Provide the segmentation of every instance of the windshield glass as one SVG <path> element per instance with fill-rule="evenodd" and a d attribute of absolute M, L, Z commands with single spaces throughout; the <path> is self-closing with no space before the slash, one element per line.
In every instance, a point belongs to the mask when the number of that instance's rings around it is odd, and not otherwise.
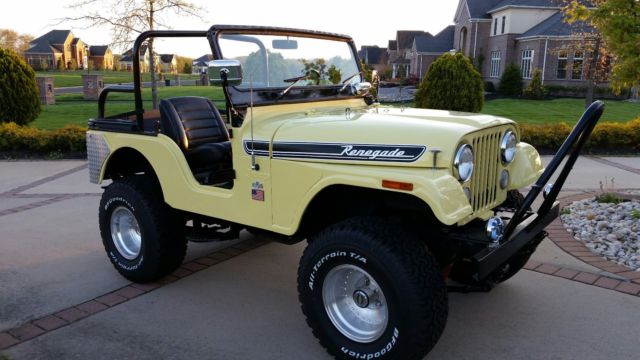
<path fill-rule="evenodd" d="M 294 86 L 325 86 L 340 85 L 346 79 L 358 73 L 358 67 L 352 50 L 348 42 L 293 36 L 246 34 L 239 35 L 223 34 L 217 40 L 224 59 L 234 59 L 241 62 L 243 69 L 243 82 L 237 88 L 247 88 L 251 85 L 255 88 L 281 88 L 289 86 L 302 76 L 307 77 L 298 81 Z M 356 76 L 349 82 L 361 82 L 360 76 Z"/>

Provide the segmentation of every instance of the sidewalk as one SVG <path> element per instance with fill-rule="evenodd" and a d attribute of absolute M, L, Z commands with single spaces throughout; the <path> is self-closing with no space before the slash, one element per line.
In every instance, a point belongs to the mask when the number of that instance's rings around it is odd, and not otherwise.
<path fill-rule="evenodd" d="M 190 243 L 185 265 L 162 283 L 141 286 L 130 283 L 118 275 L 104 254 L 97 227 L 97 207 L 102 188 L 89 184 L 85 161 L 35 161 L 31 162 L 0 162 L 0 350 L 12 359 L 90 358 L 95 359 L 131 358 L 292 359 L 328 359 L 326 353 L 316 342 L 302 316 L 296 293 L 296 274 L 298 261 L 305 243 L 289 246 L 257 240 L 243 232 L 241 241 L 209 244 Z M 570 359 L 637 359 L 637 335 L 640 331 L 640 298 L 628 282 L 617 280 L 616 287 L 626 284 L 628 291 L 610 290 L 592 280 L 593 285 L 560 277 L 558 268 L 608 277 L 615 275 L 583 262 L 547 239 L 542 244 L 531 265 L 536 271 L 525 270 L 489 293 L 450 294 L 450 317 L 444 334 L 429 359 L 530 359 L 555 358 Z M 580 158 L 561 196 L 578 195 L 598 189 L 600 180 L 615 178 L 617 188 L 640 188 L 640 158 Z M 555 268 L 553 276 L 546 275 L 544 264 Z"/>

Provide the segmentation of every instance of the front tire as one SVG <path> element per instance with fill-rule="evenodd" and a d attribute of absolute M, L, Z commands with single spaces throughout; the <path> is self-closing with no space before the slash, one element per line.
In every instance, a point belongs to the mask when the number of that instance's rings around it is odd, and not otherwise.
<path fill-rule="evenodd" d="M 184 220 L 179 213 L 165 204 L 159 187 L 154 180 L 146 176 L 132 176 L 121 180 L 117 180 L 106 188 L 100 201 L 99 216 L 100 231 L 105 250 L 112 264 L 121 275 L 134 282 L 147 282 L 156 280 L 170 273 L 180 266 L 186 253 L 187 242 L 184 232 Z"/>
<path fill-rule="evenodd" d="M 301 259 L 298 274 L 298 290 L 303 312 L 314 334 L 331 355 L 341 359 L 421 359 L 432 349 L 443 332 L 448 314 L 447 291 L 441 270 L 436 260 L 416 237 L 399 225 L 382 218 L 367 217 L 350 219 L 331 226 L 312 238 Z"/>

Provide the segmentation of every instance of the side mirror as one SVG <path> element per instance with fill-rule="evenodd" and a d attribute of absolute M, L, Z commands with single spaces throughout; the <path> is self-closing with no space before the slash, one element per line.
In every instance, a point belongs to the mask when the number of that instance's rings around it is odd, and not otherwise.
<path fill-rule="evenodd" d="M 357 95 L 363 95 L 368 92 L 371 88 L 372 87 L 371 83 L 367 82 L 360 82 L 362 83 L 358 83 L 354 84 L 354 89 Z"/>
<path fill-rule="evenodd" d="M 208 63 L 208 72 L 211 85 L 222 86 L 236 86 L 241 85 L 243 80 L 241 63 L 237 60 L 214 60 Z"/>

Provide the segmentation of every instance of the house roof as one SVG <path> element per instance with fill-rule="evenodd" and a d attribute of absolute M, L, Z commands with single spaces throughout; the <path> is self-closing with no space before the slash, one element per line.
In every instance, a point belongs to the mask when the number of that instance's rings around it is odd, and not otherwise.
<path fill-rule="evenodd" d="M 95 46 L 90 46 L 89 51 L 91 56 L 104 56 L 109 48 L 109 46 L 107 45 L 103 45 L 97 46 L 99 45 L 93 45 Z"/>
<path fill-rule="evenodd" d="M 395 40 L 389 40 L 388 43 L 388 49 L 389 51 L 393 51 L 397 50 L 397 41 Z"/>
<path fill-rule="evenodd" d="M 552 0 L 502 0 L 489 9 L 488 13 L 496 12 L 496 11 L 511 7 L 516 7 L 539 8 L 547 8 L 558 9 L 562 7 L 562 5 L 560 2 Z"/>
<path fill-rule="evenodd" d="M 206 54 L 194 60 L 193 59 L 192 65 L 197 66 L 207 66 L 209 61 L 213 60 L 213 55 L 209 54 Z"/>
<path fill-rule="evenodd" d="M 470 16 L 473 19 L 490 19 L 491 17 L 489 13 L 490 9 L 494 8 L 497 3 L 502 2 L 502 0 L 466 0 L 467 5 L 469 10 Z"/>
<path fill-rule="evenodd" d="M 558 12 L 519 36 L 517 39 L 537 37 L 545 37 L 549 36 L 554 37 L 559 37 L 575 35 L 577 33 L 591 33 L 596 32 L 594 28 L 581 21 L 576 22 L 570 25 L 564 21 L 562 12 Z"/>
<path fill-rule="evenodd" d="M 70 30 L 51 30 L 51 31 L 31 41 L 31 43 L 38 43 L 43 42 L 54 45 L 63 44 L 66 40 L 71 32 Z"/>
<path fill-rule="evenodd" d="M 31 53 L 36 54 L 42 54 L 61 53 L 61 51 L 47 43 L 43 42 L 33 43 L 32 41 L 30 48 L 26 51 L 24 52 L 27 54 Z"/>
<path fill-rule="evenodd" d="M 401 50 L 404 49 L 410 49 L 416 36 L 427 34 L 423 31 L 411 30 L 398 30 L 396 36 L 397 44 L 397 48 Z"/>
<path fill-rule="evenodd" d="M 437 34 L 433 36 L 427 33 L 426 35 L 419 36 L 415 38 L 415 47 L 417 52 L 430 53 L 443 53 L 449 51 L 452 47 L 454 42 L 455 26 L 451 25 L 445 28 Z"/>
<path fill-rule="evenodd" d="M 362 46 L 359 52 L 359 57 L 367 64 L 380 64 L 384 54 L 386 54 L 387 48 L 381 48 L 377 46 Z"/>
<path fill-rule="evenodd" d="M 174 55 L 175 54 L 160 54 L 160 58 L 162 63 L 170 63 L 173 61 Z"/>
<path fill-rule="evenodd" d="M 145 56 L 146 54 L 147 48 L 148 48 L 146 44 L 144 44 L 140 46 L 140 56 L 141 58 Z M 131 57 L 133 53 L 133 49 L 129 49 L 122 54 L 124 59 L 125 56 Z M 130 61 L 129 59 L 128 61 Z"/>

